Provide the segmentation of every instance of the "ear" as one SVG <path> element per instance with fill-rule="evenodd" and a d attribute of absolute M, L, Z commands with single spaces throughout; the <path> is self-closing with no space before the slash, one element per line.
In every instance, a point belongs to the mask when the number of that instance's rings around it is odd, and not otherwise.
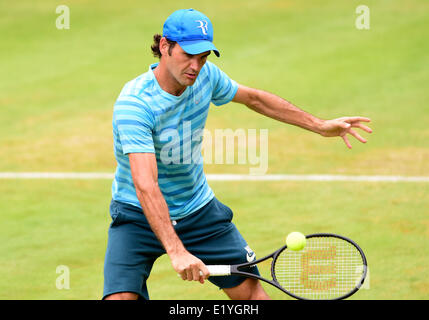
<path fill-rule="evenodd" d="M 166 38 L 164 37 L 163 36 L 160 40 L 159 47 L 160 53 L 161 51 L 162 56 L 164 56 L 168 55 L 169 44 L 168 43 Z"/>

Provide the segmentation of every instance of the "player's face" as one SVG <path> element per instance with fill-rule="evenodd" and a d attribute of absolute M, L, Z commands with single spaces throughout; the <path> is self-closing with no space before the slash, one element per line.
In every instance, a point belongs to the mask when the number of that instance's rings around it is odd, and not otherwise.
<path fill-rule="evenodd" d="M 206 62 L 209 54 L 210 56 L 210 51 L 204 52 L 197 55 L 193 55 L 186 53 L 177 43 L 171 51 L 171 56 L 166 57 L 167 67 L 170 73 L 175 80 L 182 86 L 192 86 L 194 83 L 200 71 Z"/>

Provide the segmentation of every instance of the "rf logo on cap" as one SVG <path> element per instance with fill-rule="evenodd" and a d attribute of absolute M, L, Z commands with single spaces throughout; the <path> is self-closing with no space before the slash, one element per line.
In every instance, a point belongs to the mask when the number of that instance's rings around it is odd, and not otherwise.
<path fill-rule="evenodd" d="M 206 35 L 207 35 L 208 29 L 208 22 L 204 20 L 197 20 L 195 21 L 200 23 L 200 25 L 196 27 L 199 28 L 201 28 L 203 34 Z"/>

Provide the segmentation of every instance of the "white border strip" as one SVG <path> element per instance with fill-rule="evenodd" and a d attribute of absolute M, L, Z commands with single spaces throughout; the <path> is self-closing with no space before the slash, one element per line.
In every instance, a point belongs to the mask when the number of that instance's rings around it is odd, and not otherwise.
<path fill-rule="evenodd" d="M 261 175 L 219 174 L 207 174 L 206 176 L 208 181 L 350 181 L 373 182 L 429 182 L 429 177 L 421 176 L 386 176 L 376 175 L 372 176 L 366 175 L 304 175 L 306 174 L 298 175 L 277 174 Z M 73 172 L 69 173 L 39 172 L 0 172 L 0 179 L 114 179 L 114 173 L 79 173 Z"/>

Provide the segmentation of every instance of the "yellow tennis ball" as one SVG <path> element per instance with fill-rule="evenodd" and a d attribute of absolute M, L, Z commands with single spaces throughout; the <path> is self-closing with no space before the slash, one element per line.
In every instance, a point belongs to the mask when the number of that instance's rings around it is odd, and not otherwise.
<path fill-rule="evenodd" d="M 301 250 L 305 247 L 306 243 L 306 238 L 302 233 L 298 232 L 292 232 L 287 236 L 286 241 L 287 248 L 293 250 L 293 251 L 297 251 Z"/>

